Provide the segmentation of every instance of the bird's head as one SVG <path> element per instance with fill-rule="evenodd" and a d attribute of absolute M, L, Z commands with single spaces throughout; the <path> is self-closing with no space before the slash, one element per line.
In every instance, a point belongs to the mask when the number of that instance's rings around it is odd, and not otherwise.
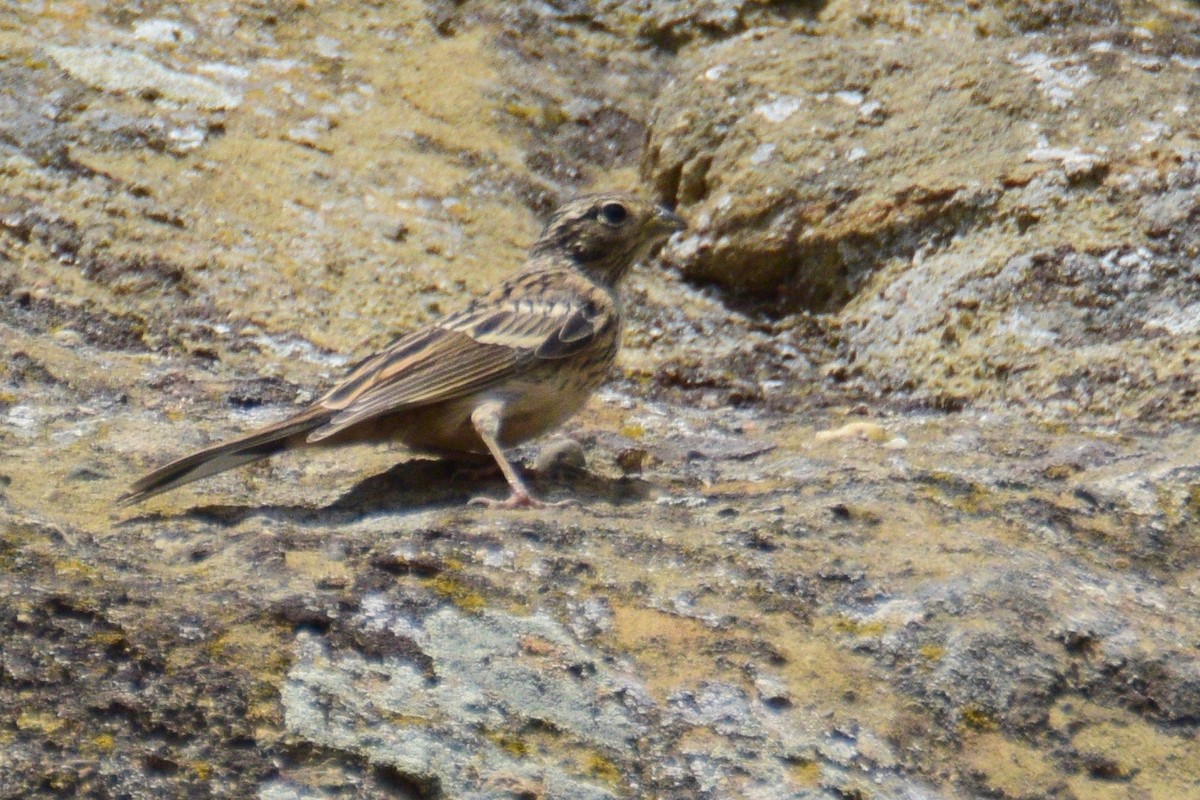
<path fill-rule="evenodd" d="M 620 193 L 605 193 L 579 197 L 563 205 L 553 214 L 531 252 L 533 256 L 564 256 L 595 280 L 609 286 L 615 286 L 634 263 L 643 258 L 657 245 L 665 241 L 670 235 L 687 227 L 681 218 L 667 209 L 631 195 Z"/>

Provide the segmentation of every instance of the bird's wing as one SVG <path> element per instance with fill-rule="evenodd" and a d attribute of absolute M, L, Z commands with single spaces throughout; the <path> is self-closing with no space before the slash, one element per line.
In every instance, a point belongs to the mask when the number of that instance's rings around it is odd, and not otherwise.
<path fill-rule="evenodd" d="M 312 433 L 308 441 L 319 441 L 359 422 L 388 413 L 456 398 L 496 385 L 537 361 L 563 358 L 584 349 L 613 318 L 592 297 L 571 292 L 526 294 L 514 292 L 505 298 L 494 292 L 490 297 L 434 325 L 405 336 L 384 351 L 360 363 L 346 379 L 314 404 L 336 412 L 326 424 Z"/>

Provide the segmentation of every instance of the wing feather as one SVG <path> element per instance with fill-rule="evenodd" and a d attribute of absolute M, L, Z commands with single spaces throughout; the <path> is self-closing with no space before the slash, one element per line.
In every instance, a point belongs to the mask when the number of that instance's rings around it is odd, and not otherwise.
<path fill-rule="evenodd" d="M 539 359 L 559 359 L 583 350 L 612 319 L 593 301 L 565 291 L 548 297 L 511 299 L 491 297 L 428 328 L 409 334 L 376 356 L 365 360 L 341 383 L 319 400 L 317 405 L 336 412 L 326 424 L 310 433 L 308 441 L 319 441 L 364 420 L 401 410 L 456 398 L 497 385 Z"/>
<path fill-rule="evenodd" d="M 587 314 L 585 309 L 575 309 L 550 336 L 546 337 L 536 350 L 537 357 L 544 359 L 557 359 L 569 356 L 587 347 L 595 338 L 601 328 L 595 316 Z"/>

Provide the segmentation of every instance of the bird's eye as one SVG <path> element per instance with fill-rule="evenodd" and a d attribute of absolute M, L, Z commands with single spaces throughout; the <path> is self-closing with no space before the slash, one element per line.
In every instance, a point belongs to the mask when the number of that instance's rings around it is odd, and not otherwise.
<path fill-rule="evenodd" d="M 610 202 L 603 205 L 600 210 L 600 214 L 605 223 L 612 225 L 619 225 L 626 221 L 629 216 L 629 212 L 624 204 L 617 202 Z"/>

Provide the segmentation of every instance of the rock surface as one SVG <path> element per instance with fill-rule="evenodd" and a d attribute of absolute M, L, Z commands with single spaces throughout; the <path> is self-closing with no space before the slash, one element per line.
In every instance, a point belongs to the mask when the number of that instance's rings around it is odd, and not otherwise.
<path fill-rule="evenodd" d="M 888 392 L 907 391 L 938 406 L 1034 404 L 1037 411 L 1108 418 L 1195 418 L 1200 376 L 1200 294 L 1193 237 L 1198 138 L 1193 96 L 1200 53 L 1194 19 L 1180 8 L 1132 25 L 1076 26 L 1014 36 L 981 36 L 977 25 L 854 18 L 834 3 L 830 25 L 754 30 L 694 53 L 657 108 L 644 164 L 659 192 L 691 210 L 698 228 L 672 252 L 685 275 L 722 286 L 776 314 L 802 309 L 840 312 L 843 376 Z"/>
<path fill-rule="evenodd" d="M 0 797 L 519 798 L 1184 798 L 1200 794 L 1200 433 L 1196 429 L 1200 347 L 1195 96 L 1199 18 L 1193 6 L 1168 2 L 648 2 L 43 4 L 0 11 L 0 743 Z M 546 211 L 571 193 L 616 185 L 658 191 L 694 223 L 688 234 L 631 279 L 627 344 L 613 381 L 557 439 L 521 450 L 537 493 L 581 505 L 552 511 L 486 512 L 463 504 L 504 484 L 386 448 L 279 458 L 119 511 L 111 502 L 139 472 L 187 449 L 280 417 L 394 335 L 450 310 L 513 269 Z"/>

